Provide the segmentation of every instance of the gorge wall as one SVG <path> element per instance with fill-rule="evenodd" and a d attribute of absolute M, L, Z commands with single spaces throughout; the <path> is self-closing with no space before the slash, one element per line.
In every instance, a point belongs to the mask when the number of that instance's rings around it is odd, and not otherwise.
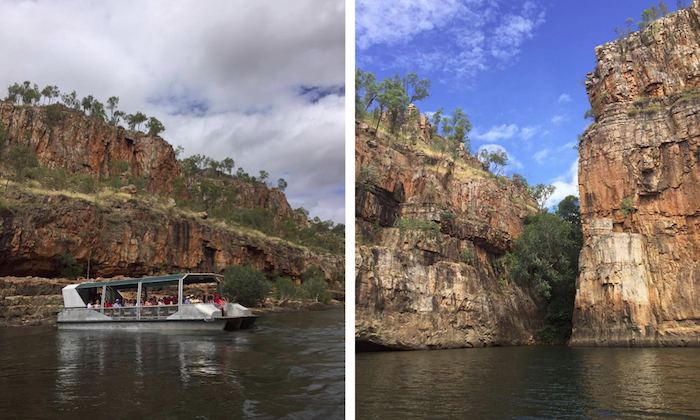
<path fill-rule="evenodd" d="M 695 1 L 690 8 L 653 22 L 649 27 L 626 38 L 596 48 L 597 67 L 587 78 L 586 89 L 597 120 L 583 135 L 580 145 L 579 177 L 584 243 L 580 258 L 580 275 L 577 285 L 571 345 L 622 346 L 700 346 L 700 166 L 700 2 Z"/>
<path fill-rule="evenodd" d="M 421 139 L 416 147 L 407 147 L 394 143 L 380 133 L 375 141 L 373 129 L 362 123 L 356 123 L 356 328 L 357 349 L 371 348 L 414 349 L 476 347 L 530 343 L 534 334 L 543 324 L 544 306 L 542 301 L 510 282 L 500 281 L 497 258 L 513 247 L 514 240 L 522 231 L 522 216 L 536 212 L 536 204 L 527 195 L 524 187 L 504 178 L 498 178 L 484 170 L 476 159 L 464 154 L 454 162 L 427 149 Z"/>
<path fill-rule="evenodd" d="M 86 269 L 89 263 L 92 276 L 138 276 L 168 272 L 197 271 L 220 272 L 229 265 L 249 263 L 270 276 L 289 276 L 295 279 L 309 267 L 318 265 L 330 281 L 344 272 L 344 258 L 340 255 L 314 250 L 255 230 L 212 219 L 177 206 L 172 198 L 175 180 L 197 185 L 203 175 L 199 174 L 183 180 L 183 171 L 170 144 L 161 138 L 115 127 L 59 104 L 48 106 L 29 106 L 0 102 L 0 118 L 7 132 L 8 146 L 28 146 L 44 167 L 64 169 L 68 174 L 87 174 L 97 180 L 114 175 L 112 162 L 127 162 L 129 175 L 146 179 L 150 194 L 135 195 L 115 190 L 106 190 L 88 194 L 76 194 L 70 191 L 55 190 L 29 181 L 21 185 L 3 181 L 0 202 L 0 276 L 58 276 L 63 267 L 62 256 L 71 255 Z M 206 179 L 211 185 L 226 179 L 230 191 L 235 191 L 234 202 L 224 203 L 232 208 L 265 208 L 276 218 L 287 217 L 301 229 L 310 226 L 305 217 L 294 212 L 281 191 L 258 182 L 248 182 L 221 174 Z"/>

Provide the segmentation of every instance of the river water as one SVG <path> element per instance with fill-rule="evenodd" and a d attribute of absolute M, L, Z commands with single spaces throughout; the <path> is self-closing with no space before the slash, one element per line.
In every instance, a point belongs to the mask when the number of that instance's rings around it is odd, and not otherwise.
<path fill-rule="evenodd" d="M 700 418 L 700 349 L 683 348 L 639 349 L 543 347 L 511 347 L 429 351 L 362 353 L 356 354 L 356 419 L 633 419 Z"/>
<path fill-rule="evenodd" d="M 114 419 L 269 419 L 344 418 L 345 381 L 344 346 L 344 314 L 341 309 L 320 312 L 276 314 L 260 316 L 253 331 L 180 333 L 170 332 L 60 331 L 53 327 L 0 328 L 0 419 L 73 419 L 107 418 Z"/>

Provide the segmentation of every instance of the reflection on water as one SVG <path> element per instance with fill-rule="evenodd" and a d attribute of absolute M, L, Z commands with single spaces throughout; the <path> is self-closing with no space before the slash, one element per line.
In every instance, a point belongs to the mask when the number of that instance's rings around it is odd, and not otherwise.
<path fill-rule="evenodd" d="M 212 332 L 58 331 L 53 327 L 0 329 L 0 418 L 84 418 L 107 415 L 118 418 L 191 419 L 247 418 L 264 419 L 289 418 L 342 418 L 344 413 L 344 327 L 342 310 L 311 313 L 268 315 L 258 320 L 258 327 L 252 331 Z"/>
<path fill-rule="evenodd" d="M 366 353 L 356 354 L 356 413 L 358 419 L 415 418 L 534 419 L 549 418 L 595 419 L 599 418 L 624 419 L 700 418 L 700 349 L 608 349 L 552 347 L 514 347 L 431 351 Z"/>

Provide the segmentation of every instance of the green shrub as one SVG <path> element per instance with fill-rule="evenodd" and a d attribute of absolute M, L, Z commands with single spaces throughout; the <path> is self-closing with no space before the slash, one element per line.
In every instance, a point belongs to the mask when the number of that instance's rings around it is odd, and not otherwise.
<path fill-rule="evenodd" d="M 76 187 L 78 191 L 86 194 L 90 194 L 96 192 L 96 184 L 92 176 L 88 175 L 76 175 Z"/>
<path fill-rule="evenodd" d="M 319 277 L 315 277 L 302 283 L 302 289 L 304 290 L 306 297 L 310 298 L 323 303 L 327 303 L 331 300 L 332 296 L 328 291 L 326 282 L 324 278 Z"/>
<path fill-rule="evenodd" d="M 60 105 L 55 104 L 46 107 L 46 123 L 49 128 L 53 128 L 64 120 L 66 115 L 66 112 L 62 110 Z"/>
<path fill-rule="evenodd" d="M 450 211 L 445 211 L 441 213 L 441 220 L 449 221 L 453 221 L 455 218 L 455 214 Z"/>
<path fill-rule="evenodd" d="M 620 206 L 622 212 L 625 217 L 629 216 L 628 215 L 636 210 L 636 206 L 634 201 L 632 198 L 626 197 L 621 201 Z"/>
<path fill-rule="evenodd" d="M 263 302 L 270 292 L 271 287 L 269 282 L 262 273 L 262 272 L 253 267 L 247 266 L 228 266 L 224 272 L 224 279 L 222 283 L 222 292 L 230 301 L 234 301 L 246 306 L 252 306 L 257 305 Z"/>
<path fill-rule="evenodd" d="M 434 221 L 428 221 L 417 219 L 401 219 L 396 222 L 396 226 L 400 229 L 402 233 L 408 230 L 413 230 L 420 231 L 426 233 L 430 237 L 436 237 L 440 232 L 440 228 L 438 224 Z"/>
<path fill-rule="evenodd" d="M 76 258 L 70 254 L 66 254 L 62 256 L 61 255 L 59 263 L 64 267 L 61 271 L 61 277 L 73 279 L 77 278 L 83 274 L 83 264 L 78 264 Z"/>
<path fill-rule="evenodd" d="M 462 251 L 461 256 L 461 261 L 470 265 L 472 265 L 473 264 L 475 260 L 475 256 L 474 252 L 471 248 L 467 247 Z"/>
<path fill-rule="evenodd" d="M 288 277 L 280 277 L 276 279 L 274 287 L 274 295 L 276 299 L 284 301 L 295 298 L 299 295 L 299 290 L 292 279 Z"/>
<path fill-rule="evenodd" d="M 115 161 L 110 161 L 109 163 L 110 173 L 122 174 L 123 173 L 128 171 L 130 167 L 130 165 L 128 161 L 122 160 L 117 160 Z"/>

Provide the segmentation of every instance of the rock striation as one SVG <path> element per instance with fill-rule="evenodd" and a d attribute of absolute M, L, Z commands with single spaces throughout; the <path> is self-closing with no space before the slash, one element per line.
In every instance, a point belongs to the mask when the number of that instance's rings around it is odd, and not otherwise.
<path fill-rule="evenodd" d="M 34 195 L 24 192 L 10 192 L 8 199 L 12 206 L 0 208 L 0 276 L 56 276 L 62 270 L 61 256 L 71 254 L 86 268 L 89 262 L 92 276 L 112 277 L 117 275 L 140 276 L 163 272 L 197 271 L 202 272 L 220 272 L 229 265 L 241 265 L 247 263 L 270 275 L 289 276 L 296 279 L 308 268 L 315 265 L 319 266 L 328 279 L 344 271 L 344 260 L 342 256 L 314 252 L 304 247 L 251 230 L 228 226 L 169 208 L 160 209 L 130 197 L 113 197 L 97 202 L 57 195 Z"/>
<path fill-rule="evenodd" d="M 357 122 L 355 147 L 356 169 L 356 340 L 358 348 L 425 349 L 493 346 L 531 343 L 534 332 L 543 326 L 543 303 L 526 291 L 508 282 L 500 281 L 498 257 L 512 249 L 514 240 L 522 231 L 522 217 L 536 211 L 536 205 L 527 195 L 524 187 L 502 178 L 498 179 L 481 168 L 461 159 L 453 162 L 421 147 L 394 145 L 380 133 L 375 141 L 373 128 Z"/>
<path fill-rule="evenodd" d="M 231 226 L 211 219 L 205 211 L 195 214 L 178 208 L 172 195 L 182 194 L 184 184 L 203 196 L 205 183 L 210 189 L 226 184 L 227 190 L 236 192 L 220 197 L 222 208 L 262 208 L 270 211 L 271 217 L 288 220 L 302 230 L 311 226 L 305 217 L 292 210 L 283 192 L 260 183 L 246 182 L 209 169 L 186 178 L 171 145 L 161 138 L 116 127 L 59 104 L 47 106 L 25 106 L 0 101 L 0 118 L 7 132 L 8 146 L 28 146 L 44 167 L 64 169 L 67 173 L 88 175 L 96 180 L 115 175 L 116 166 L 121 173 L 146 180 L 149 198 L 138 197 L 136 185 L 128 185 L 106 197 L 102 193 L 90 195 L 40 189 L 33 186 L 5 187 L 0 202 L 0 275 L 25 276 L 57 276 L 63 267 L 62 256 L 71 255 L 85 268 L 89 263 L 92 276 L 138 276 L 165 272 L 204 271 L 220 272 L 229 265 L 249 263 L 269 275 L 289 276 L 298 280 L 300 274 L 311 266 L 318 265 L 329 280 L 336 280 L 344 270 L 344 257 L 307 248 L 253 230 Z"/>
<path fill-rule="evenodd" d="M 628 37 L 596 48 L 597 65 L 595 71 L 589 75 L 585 86 L 597 120 L 585 131 L 580 144 L 579 177 L 584 243 L 580 258 L 580 274 L 577 285 L 571 346 L 700 346 L 700 142 L 700 43 L 700 2 L 695 1 L 690 8 L 654 22 L 647 28 Z"/>
<path fill-rule="evenodd" d="M 115 127 L 59 104 L 46 107 L 16 105 L 8 102 L 0 102 L 0 118 L 8 131 L 9 146 L 20 145 L 29 146 L 38 157 L 40 164 L 51 168 L 62 168 L 71 173 L 92 175 L 95 179 L 110 176 L 110 162 L 122 161 L 127 162 L 133 175 L 147 179 L 152 192 L 170 192 L 173 180 L 183 173 L 171 145 L 158 136 L 151 136 L 126 130 L 122 127 Z"/>

